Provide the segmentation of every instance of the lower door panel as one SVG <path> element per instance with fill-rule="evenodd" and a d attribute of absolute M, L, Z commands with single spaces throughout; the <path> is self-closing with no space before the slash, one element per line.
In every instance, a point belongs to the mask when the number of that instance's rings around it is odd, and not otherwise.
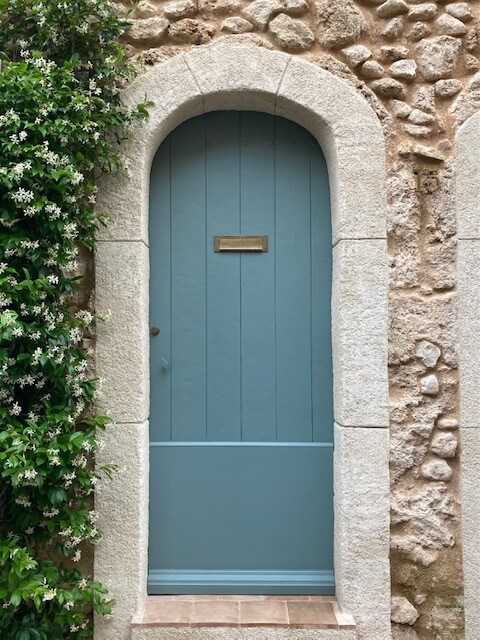
<path fill-rule="evenodd" d="M 333 446 L 329 443 L 260 443 L 165 442 L 151 444 L 150 497 L 149 594 L 195 593 L 242 594 L 282 593 L 333 594 L 333 512 L 332 465 Z"/>

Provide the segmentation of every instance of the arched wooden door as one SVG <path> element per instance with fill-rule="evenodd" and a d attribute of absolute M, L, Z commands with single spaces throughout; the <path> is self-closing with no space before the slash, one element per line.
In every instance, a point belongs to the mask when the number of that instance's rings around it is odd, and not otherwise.
<path fill-rule="evenodd" d="M 333 593 L 333 417 L 331 347 L 331 228 L 327 169 L 320 147 L 310 134 L 292 122 L 264 114 L 247 112 L 215 112 L 183 122 L 162 144 L 152 164 L 150 200 L 150 324 L 161 331 L 151 337 L 149 593 Z M 214 251 L 215 236 L 268 236 L 268 251 Z"/>

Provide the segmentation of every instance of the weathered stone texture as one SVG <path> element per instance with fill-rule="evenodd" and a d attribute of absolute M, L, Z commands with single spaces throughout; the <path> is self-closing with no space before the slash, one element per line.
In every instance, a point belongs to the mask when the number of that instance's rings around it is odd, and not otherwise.
<path fill-rule="evenodd" d="M 165 3 L 141 0 L 134 14 L 133 26 L 126 36 L 131 55 L 148 64 L 157 64 L 188 48 L 222 39 L 251 42 L 261 46 L 294 52 L 354 85 L 379 115 L 389 147 L 388 222 L 390 277 L 390 445 L 392 520 L 391 568 L 393 589 L 392 640 L 446 640 L 462 638 L 463 615 L 459 599 L 462 593 L 461 547 L 457 544 L 459 523 L 458 432 L 456 294 L 456 223 L 454 214 L 452 161 L 455 129 L 480 109 L 480 7 L 478 2 L 399 0 L 172 0 Z M 441 188 L 428 195 L 427 188 L 436 186 L 435 171 Z"/>
<path fill-rule="evenodd" d="M 273 19 L 269 25 L 269 30 L 280 47 L 288 51 L 297 52 L 304 51 L 310 49 L 314 41 L 314 35 L 303 21 L 291 18 L 287 15 L 282 13 Z"/>
<path fill-rule="evenodd" d="M 318 0 L 315 4 L 316 19 L 318 30 L 318 39 L 321 45 L 329 49 L 338 49 L 354 43 L 367 30 L 367 25 L 365 19 L 360 11 L 351 0 L 344 0 L 339 3 L 338 0 Z"/>

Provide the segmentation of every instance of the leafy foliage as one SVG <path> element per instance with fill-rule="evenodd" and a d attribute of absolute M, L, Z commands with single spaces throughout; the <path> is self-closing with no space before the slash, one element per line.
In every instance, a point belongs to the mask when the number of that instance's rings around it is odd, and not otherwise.
<path fill-rule="evenodd" d="M 76 295 L 79 277 L 78 255 L 82 247 L 92 249 L 96 229 L 106 221 L 94 207 L 99 174 L 125 168 L 119 145 L 134 121 L 147 115 L 143 104 L 131 111 L 120 102 L 120 86 L 133 74 L 118 39 L 128 25 L 120 21 L 108 0 L 0 0 L 0 162 L 0 474 L 7 486 L 7 518 L 0 531 L 0 637 L 4 640 L 91 637 L 89 612 L 110 613 L 112 605 L 104 588 L 70 567 L 81 559 L 83 545 L 100 540 L 90 497 L 102 471 L 109 474 L 112 469 L 94 470 L 93 457 L 99 446 L 97 431 L 106 427 L 110 419 L 89 414 L 97 385 L 89 370 L 89 353 L 84 344 L 94 320 L 90 311 L 77 307 Z"/>

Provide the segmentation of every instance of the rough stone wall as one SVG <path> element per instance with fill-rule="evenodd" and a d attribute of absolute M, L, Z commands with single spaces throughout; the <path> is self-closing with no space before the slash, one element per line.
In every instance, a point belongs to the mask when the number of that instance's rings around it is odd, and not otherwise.
<path fill-rule="evenodd" d="M 388 145 L 389 179 L 390 332 L 391 470 L 391 553 L 393 638 L 399 640 L 463 638 L 462 581 L 458 453 L 459 443 L 456 305 L 456 225 L 453 206 L 452 168 L 455 129 L 480 107 L 480 2 L 399 0 L 140 0 L 132 16 L 133 25 L 126 38 L 129 53 L 144 65 L 158 64 L 186 49 L 226 39 L 292 52 L 347 80 L 368 99 L 383 124 Z M 125 15 L 130 7 L 127 2 L 117 1 L 119 12 Z"/>

